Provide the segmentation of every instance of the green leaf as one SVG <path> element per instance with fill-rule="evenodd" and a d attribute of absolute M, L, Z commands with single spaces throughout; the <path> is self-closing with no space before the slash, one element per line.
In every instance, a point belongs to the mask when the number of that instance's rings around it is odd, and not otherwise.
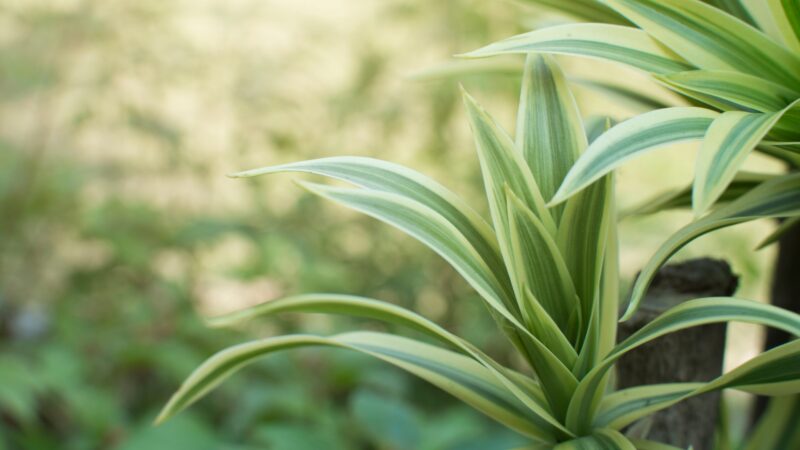
<path fill-rule="evenodd" d="M 593 431 L 591 435 L 564 442 L 553 447 L 553 450 L 637 450 L 633 443 L 618 431 L 611 429 L 599 429 Z"/>
<path fill-rule="evenodd" d="M 795 0 L 759 0 L 757 1 L 748 1 L 747 5 L 751 11 L 753 16 L 759 27 L 762 30 L 786 48 L 800 55 L 800 10 Z"/>
<path fill-rule="evenodd" d="M 707 383 L 689 383 L 663 384 L 635 387 L 614 393 L 604 398 L 594 426 L 603 427 L 622 428 L 635 421 L 689 398 L 709 392 L 727 388 L 731 388 L 764 395 L 779 395 L 796 394 L 800 392 L 800 341 L 796 340 L 761 354 L 733 370 Z"/>
<path fill-rule="evenodd" d="M 581 116 L 574 98 L 560 69 L 551 57 L 533 54 L 529 54 L 526 61 L 517 120 L 516 144 L 522 153 L 544 198 L 551 198 L 561 182 L 580 154 L 588 145 Z M 561 219 L 562 207 L 558 207 L 550 210 L 557 222 Z"/>
<path fill-rule="evenodd" d="M 598 427 L 608 427 L 616 429 L 620 429 L 642 417 L 650 416 L 654 411 L 646 408 L 654 404 L 666 404 L 683 398 L 704 385 L 706 383 L 671 383 L 639 386 L 621 390 L 605 396 L 601 402 L 593 426 Z"/>
<path fill-rule="evenodd" d="M 572 279 L 555 241 L 538 218 L 508 189 L 507 196 L 509 231 L 509 248 L 512 276 L 518 286 L 529 287 L 535 301 L 541 304 L 544 310 L 563 331 L 567 332 L 572 311 L 579 307 Z M 523 303 L 522 308 L 530 319 L 536 311 L 530 306 Z"/>
<path fill-rule="evenodd" d="M 500 240 L 508 225 L 505 217 L 507 209 L 505 202 L 505 185 L 538 217 L 549 232 L 554 235 L 556 227 L 552 217 L 546 207 L 536 181 L 522 155 L 508 135 L 473 98 L 464 92 L 464 100 L 471 125 L 481 167 L 484 183 L 495 228 Z M 503 249 L 502 240 L 500 244 Z"/>
<path fill-rule="evenodd" d="M 718 70 L 732 70 L 759 76 L 786 86 L 796 86 L 800 84 L 800 57 L 782 47 L 758 30 L 736 18 L 698 0 L 601 0 L 606 4 L 629 19 L 650 35 L 692 64 L 701 69 Z"/>
<path fill-rule="evenodd" d="M 335 201 L 392 225 L 423 243 L 447 260 L 486 301 L 492 309 L 511 322 L 519 324 L 512 293 L 508 293 L 471 244 L 450 222 L 430 208 L 398 194 L 360 189 L 340 188 L 302 182 L 304 187 L 321 196 Z"/>
<path fill-rule="evenodd" d="M 293 312 L 335 314 L 375 319 L 413 329 L 454 348 L 471 357 L 481 364 L 491 373 L 513 394 L 530 409 L 537 419 L 537 426 L 547 434 L 552 433 L 554 429 L 562 433 L 568 433 L 546 409 L 547 402 L 540 387 L 524 375 L 516 374 L 505 368 L 471 344 L 427 319 L 407 309 L 378 300 L 356 296 L 332 294 L 308 294 L 272 300 L 247 309 L 210 319 L 209 324 L 214 327 L 227 326 L 256 318 L 282 313 Z"/>
<path fill-rule="evenodd" d="M 350 349 L 375 357 L 407 371 L 431 383 L 508 427 L 528 436 L 538 439 L 553 439 L 549 436 L 543 436 L 530 412 L 485 368 L 470 358 L 433 346 L 402 337 L 373 332 L 355 332 L 326 337 L 303 335 L 289 335 L 254 341 L 234 346 L 215 354 L 193 372 L 169 401 L 157 419 L 157 423 L 161 423 L 202 397 L 235 372 L 261 357 L 277 351 L 312 346 L 324 346 Z"/>
<path fill-rule="evenodd" d="M 656 78 L 671 88 L 683 94 L 723 110 L 740 110 L 762 112 L 771 112 L 780 111 L 797 98 L 799 94 L 794 90 L 760 77 L 739 72 L 720 70 L 694 70 L 657 76 Z"/>
<path fill-rule="evenodd" d="M 787 396 L 771 398 L 768 407 L 759 420 L 754 430 L 750 434 L 743 448 L 745 450 L 778 449 L 788 449 L 800 447 L 800 395 Z"/>
<path fill-rule="evenodd" d="M 754 20 L 746 6 L 742 4 L 742 0 L 702 0 L 706 3 L 710 4 L 730 14 L 751 25 L 755 25 Z"/>
<path fill-rule="evenodd" d="M 576 292 L 580 301 L 582 317 L 588 321 L 598 293 L 609 228 L 615 219 L 613 209 L 613 183 L 610 175 L 594 184 L 567 202 L 559 232 L 557 241 L 566 262 L 569 273 L 573 275 Z"/>
<path fill-rule="evenodd" d="M 415 201 L 433 210 L 453 225 L 476 250 L 500 282 L 507 283 L 507 275 L 503 269 L 503 262 L 494 232 L 485 220 L 459 197 L 435 181 L 419 173 L 400 165 L 365 157 L 330 157 L 325 158 L 267 167 L 236 173 L 232 177 L 250 177 L 265 174 L 284 172 L 306 172 L 343 180 L 368 189 L 396 194 Z"/>
<path fill-rule="evenodd" d="M 704 136 L 713 119 L 720 114 L 707 109 L 692 107 L 675 107 L 650 112 L 634 117 L 615 126 L 592 143 L 566 176 L 563 183 L 549 204 L 556 204 L 562 202 L 580 190 L 620 165 L 630 158 L 666 145 L 684 141 L 699 140 Z"/>
<path fill-rule="evenodd" d="M 644 201 L 639 205 L 628 210 L 622 213 L 623 217 L 638 215 L 646 215 L 665 210 L 691 207 L 692 201 L 692 186 L 691 184 L 681 189 L 659 194 Z M 718 205 L 723 202 L 729 202 L 737 199 L 757 186 L 768 180 L 775 178 L 774 174 L 759 173 L 739 171 L 715 204 Z"/>
<path fill-rule="evenodd" d="M 627 320 L 634 313 L 645 293 L 647 288 L 658 269 L 677 251 L 697 237 L 717 229 L 761 218 L 776 217 L 789 217 L 800 214 L 800 174 L 796 173 L 777 177 L 761 184 L 730 204 L 720 207 L 704 217 L 682 228 L 668 238 L 645 265 L 633 286 L 630 302 L 622 320 Z"/>
<path fill-rule="evenodd" d="M 759 324 L 776 328 L 795 335 L 800 335 L 800 315 L 773 306 L 750 301 L 726 297 L 715 297 L 688 301 L 672 308 L 659 316 L 615 347 L 604 360 L 594 367 L 580 382 L 569 407 L 566 424 L 568 428 L 580 434 L 591 428 L 591 424 L 601 397 L 603 384 L 609 370 L 618 359 L 628 352 L 661 336 L 684 329 L 705 324 L 734 321 Z"/>
<path fill-rule="evenodd" d="M 765 238 L 757 245 L 756 250 L 762 249 L 776 242 L 787 232 L 800 224 L 800 216 L 788 218 L 781 223 L 772 233 Z"/>
<path fill-rule="evenodd" d="M 710 207 L 724 192 L 751 151 L 775 124 L 781 116 L 781 113 L 748 113 L 740 111 L 729 111 L 723 113 L 711 124 L 701 145 L 696 165 L 695 178 L 692 196 L 692 203 L 695 216 L 700 218 Z"/>
<path fill-rule="evenodd" d="M 539 52 L 592 57 L 620 62 L 645 71 L 662 74 L 688 70 L 693 67 L 676 54 L 652 38 L 645 32 L 631 27 L 603 24 L 569 24 L 550 27 L 514 36 L 460 56 L 467 57 L 484 57 L 505 54 Z"/>

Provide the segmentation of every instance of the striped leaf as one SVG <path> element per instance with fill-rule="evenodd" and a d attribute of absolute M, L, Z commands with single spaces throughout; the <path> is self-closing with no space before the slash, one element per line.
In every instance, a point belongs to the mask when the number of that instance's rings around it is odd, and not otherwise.
<path fill-rule="evenodd" d="M 290 312 L 336 314 L 374 319 L 416 330 L 473 358 L 487 369 L 521 402 L 532 411 L 540 429 L 548 434 L 554 432 L 568 435 L 567 431 L 547 410 L 547 400 L 539 385 L 522 374 L 517 374 L 502 366 L 471 344 L 420 315 L 399 306 L 373 299 L 355 296 L 331 294 L 307 294 L 268 301 L 247 309 L 210 319 L 209 324 L 216 327 L 227 326 L 260 317 Z"/>
<path fill-rule="evenodd" d="M 551 198 L 580 154 L 588 145 L 581 117 L 574 98 L 560 69 L 551 57 L 533 54 L 527 56 L 517 119 L 516 144 L 522 153 L 544 198 Z M 563 207 L 555 207 L 551 211 L 557 223 L 560 219 Z"/>
<path fill-rule="evenodd" d="M 690 208 L 692 204 L 692 186 L 691 184 L 681 189 L 656 195 L 641 202 L 641 204 L 623 212 L 622 217 L 651 214 L 656 212 L 681 208 Z M 774 174 L 759 173 L 743 171 L 739 171 L 715 204 L 716 205 L 737 199 L 757 186 L 768 180 L 775 178 Z"/>
<path fill-rule="evenodd" d="M 453 225 L 430 208 L 397 194 L 359 189 L 333 187 L 304 182 L 299 183 L 313 193 L 337 202 L 394 226 L 423 243 L 448 261 L 500 316 L 514 324 L 519 328 L 524 328 L 519 321 L 512 293 L 507 292 L 471 244 Z"/>
<path fill-rule="evenodd" d="M 755 22 L 749 10 L 742 2 L 742 0 L 702 0 L 706 3 L 710 4 L 730 14 L 751 25 L 755 25 Z"/>
<path fill-rule="evenodd" d="M 580 435 L 590 429 L 603 391 L 602 387 L 609 370 L 618 359 L 628 352 L 661 336 L 688 328 L 705 324 L 734 321 L 764 325 L 785 331 L 800 337 L 800 315 L 772 306 L 750 301 L 725 297 L 691 300 L 670 309 L 617 345 L 602 362 L 597 365 L 580 382 L 569 407 L 566 425 Z M 703 389 L 708 388 L 712 384 L 707 384 Z M 742 388 L 741 382 L 738 387 Z"/>
<path fill-rule="evenodd" d="M 729 111 L 723 113 L 713 121 L 701 145 L 696 164 L 695 177 L 692 195 L 692 203 L 695 216 L 700 218 L 710 207 L 724 192 L 751 151 L 775 124 L 781 116 L 781 113 L 748 113 L 740 111 Z"/>
<path fill-rule="evenodd" d="M 674 143 L 701 139 L 705 134 L 712 121 L 720 114 L 707 109 L 692 107 L 675 107 L 650 112 L 634 117 L 615 126 L 592 143 L 566 176 L 562 185 L 550 202 L 550 205 L 560 203 L 631 158 L 646 152 Z"/>
<path fill-rule="evenodd" d="M 698 0 L 601 0 L 606 4 L 629 19 L 650 35 L 698 68 L 712 70 L 733 70 L 758 76 L 786 86 L 796 86 L 800 84 L 800 57 L 777 44 L 762 32 L 736 18 Z"/>
<path fill-rule="evenodd" d="M 320 346 L 344 348 L 370 355 L 407 371 L 433 384 L 501 423 L 523 434 L 539 440 L 552 440 L 553 436 L 543 435 L 531 414 L 487 369 L 468 357 L 410 339 L 381 333 L 365 332 L 354 332 L 328 337 L 305 335 L 289 335 L 254 341 L 234 346 L 215 354 L 193 372 L 172 397 L 157 419 L 159 424 L 204 396 L 228 377 L 259 358 L 278 351 L 301 347 Z"/>
<path fill-rule="evenodd" d="M 800 10 L 795 0 L 744 0 L 759 28 L 785 47 L 797 54 L 800 54 Z"/>
<path fill-rule="evenodd" d="M 794 90 L 760 77 L 735 71 L 713 70 L 695 70 L 657 76 L 656 78 L 671 88 L 683 94 L 723 110 L 739 110 L 759 112 L 774 112 L 783 109 L 800 95 Z"/>
<path fill-rule="evenodd" d="M 594 184 L 567 202 L 558 237 L 558 243 L 567 265 L 569 272 L 572 276 L 581 307 L 581 315 L 586 321 L 590 318 L 600 286 L 601 274 L 606 247 L 609 227 L 614 225 L 613 198 L 613 185 L 610 175 Z M 586 337 L 580 335 L 579 343 Z"/>
<path fill-rule="evenodd" d="M 346 156 L 324 158 L 262 168 L 236 173 L 230 176 L 237 178 L 284 172 L 305 172 L 343 180 L 368 189 L 400 195 L 430 208 L 452 224 L 474 247 L 489 268 L 493 269 L 495 277 L 501 282 L 508 283 L 496 238 L 491 228 L 486 221 L 459 197 L 437 182 L 419 173 L 400 165 L 371 158 Z"/>
<path fill-rule="evenodd" d="M 652 405 L 667 404 L 683 398 L 704 385 L 704 383 L 673 383 L 669 384 L 663 384 L 639 386 L 621 390 L 608 395 L 601 401 L 594 423 L 594 427 L 608 427 L 616 429 L 620 429 L 642 417 L 647 417 L 655 411 L 647 408 Z"/>
<path fill-rule="evenodd" d="M 688 383 L 664 384 L 636 387 L 614 393 L 604 399 L 594 425 L 617 428 L 622 428 L 642 418 L 689 398 L 713 391 L 730 388 L 763 395 L 783 395 L 800 393 L 800 341 L 796 340 L 761 354 L 734 370 L 706 383 Z"/>
<path fill-rule="evenodd" d="M 631 27 L 603 24 L 567 24 L 542 29 L 514 36 L 460 56 L 473 58 L 518 53 L 551 53 L 591 57 L 615 61 L 649 72 L 664 74 L 688 70 L 694 68 L 673 52 L 652 38 L 645 32 Z"/>
<path fill-rule="evenodd" d="M 509 225 L 509 249 L 512 277 L 518 287 L 527 286 L 533 294 L 530 298 L 540 304 L 544 310 L 563 331 L 567 332 L 571 314 L 579 307 L 573 281 L 554 239 L 535 215 L 511 191 L 507 190 L 507 214 Z M 535 308 L 528 303 L 520 305 L 530 320 L 534 320 Z M 574 327 L 570 332 L 577 332 Z"/>
<path fill-rule="evenodd" d="M 645 265 L 634 284 L 629 305 L 622 319 L 627 320 L 634 313 L 645 293 L 647 288 L 658 270 L 674 253 L 696 238 L 713 230 L 761 218 L 778 217 L 790 217 L 800 214 L 800 174 L 791 174 L 777 177 L 761 184 L 738 199 L 715 210 L 706 216 L 682 228 L 668 238 Z"/>
<path fill-rule="evenodd" d="M 495 230 L 503 248 L 502 233 L 509 228 L 505 217 L 507 209 L 505 202 L 505 185 L 536 215 L 551 234 L 555 234 L 555 222 L 547 209 L 537 184 L 521 153 L 508 135 L 473 98 L 464 91 L 464 99 L 478 153 L 480 164 Z"/>
<path fill-rule="evenodd" d="M 598 429 L 593 431 L 591 435 L 564 442 L 553 447 L 553 450 L 637 450 L 631 441 L 618 431 L 611 429 Z"/>
<path fill-rule="evenodd" d="M 776 229 L 765 238 L 756 246 L 756 250 L 760 250 L 776 242 L 787 232 L 800 224 L 800 216 L 796 216 L 794 217 L 788 218 L 781 223 Z"/>

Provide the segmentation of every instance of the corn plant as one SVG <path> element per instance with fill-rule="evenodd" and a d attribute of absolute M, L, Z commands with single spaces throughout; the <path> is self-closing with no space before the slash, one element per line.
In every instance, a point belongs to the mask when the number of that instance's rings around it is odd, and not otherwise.
<path fill-rule="evenodd" d="M 414 312 L 380 300 L 347 295 L 309 294 L 279 299 L 210 320 L 217 327 L 286 312 L 342 314 L 387 322 L 422 333 L 424 340 L 387 333 L 358 331 L 324 337 L 304 334 L 277 336 L 240 344 L 215 354 L 191 374 L 165 407 L 157 421 L 163 421 L 201 398 L 226 378 L 258 358 L 282 350 L 313 346 L 345 348 L 373 356 L 430 382 L 502 424 L 531 439 L 529 449 L 669 449 L 665 444 L 627 437 L 621 431 L 624 427 L 686 398 L 725 388 L 770 395 L 800 392 L 800 340 L 763 353 L 734 370 L 710 382 L 654 385 L 615 391 L 609 380 L 616 361 L 628 352 L 665 334 L 706 323 L 736 321 L 763 324 L 800 336 L 800 316 L 769 305 L 728 297 L 695 299 L 673 308 L 619 344 L 615 342 L 619 297 L 616 216 L 611 173 L 590 182 L 585 189 L 555 206 L 546 205 L 588 144 L 581 117 L 561 71 L 549 56 L 531 56 L 526 60 L 515 138 L 510 137 L 469 94 L 463 96 L 474 137 L 490 214 L 488 222 L 453 192 L 416 171 L 385 161 L 361 157 L 333 157 L 239 172 L 237 178 L 280 172 L 306 172 L 349 182 L 354 187 L 338 187 L 300 181 L 311 192 L 390 224 L 423 243 L 444 258 L 479 295 L 509 343 L 528 366 L 519 371 L 504 366 L 467 341 Z M 798 178 L 767 181 L 730 204 L 723 220 L 736 220 L 770 207 L 773 196 L 795 191 Z"/>
<path fill-rule="evenodd" d="M 580 19 L 605 23 L 575 23 L 546 28 L 512 37 L 467 54 L 471 57 L 533 52 L 578 55 L 616 61 L 650 73 L 659 82 L 688 99 L 694 105 L 665 108 L 647 112 L 617 125 L 590 146 L 566 176 L 551 202 L 560 203 L 629 159 L 670 144 L 685 141 L 701 140 L 690 198 L 680 194 L 657 199 L 660 206 L 681 206 L 690 203 L 698 220 L 666 241 L 638 279 L 625 318 L 629 318 L 639 303 L 655 271 L 667 258 L 696 237 L 712 229 L 765 217 L 787 217 L 792 218 L 765 240 L 764 245 L 773 242 L 799 219 L 790 199 L 774 198 L 773 209 L 747 212 L 746 216 L 732 210 L 708 212 L 718 200 L 730 200 L 758 185 L 751 174 L 736 174 L 753 149 L 783 160 L 792 168 L 800 167 L 800 3 L 790 0 L 719 0 L 704 2 L 697 0 L 581 0 L 570 2 L 531 0 L 575 15 Z M 794 198 L 800 195 L 796 177 L 789 175 L 781 182 L 795 185 L 784 195 Z"/>

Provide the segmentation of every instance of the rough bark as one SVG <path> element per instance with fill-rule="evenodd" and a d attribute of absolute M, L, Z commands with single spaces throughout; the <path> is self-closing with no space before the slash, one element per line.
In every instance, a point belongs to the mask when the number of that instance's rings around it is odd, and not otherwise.
<path fill-rule="evenodd" d="M 726 334 L 726 326 L 722 324 L 711 324 L 674 333 L 647 344 L 623 357 L 617 365 L 617 384 L 620 389 L 629 387 L 660 383 L 708 381 L 720 375 L 722 371 Z M 666 310 L 684 301 L 700 297 L 733 295 L 739 281 L 725 261 L 707 259 L 697 259 L 663 267 L 654 279 L 640 308 L 631 320 L 621 323 L 619 331 L 619 340 L 624 339 Z M 655 415 L 647 438 L 685 448 L 691 445 L 697 450 L 712 449 L 719 404 L 719 393 L 710 393 L 682 402 Z"/>

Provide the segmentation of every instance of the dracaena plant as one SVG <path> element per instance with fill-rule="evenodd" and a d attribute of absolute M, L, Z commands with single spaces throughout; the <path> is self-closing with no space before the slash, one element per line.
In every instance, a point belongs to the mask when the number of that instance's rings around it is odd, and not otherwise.
<path fill-rule="evenodd" d="M 666 241 L 637 280 L 625 319 L 633 313 L 658 267 L 671 255 L 693 239 L 714 229 L 764 217 L 788 217 L 788 221 L 763 243 L 771 243 L 798 220 L 797 200 L 800 195 L 800 182 L 793 174 L 782 177 L 788 189 L 763 209 L 740 211 L 731 208 L 709 212 L 715 204 L 736 198 L 767 180 L 780 177 L 737 173 L 747 156 L 754 150 L 784 160 L 793 171 L 800 167 L 800 4 L 795 0 L 712 0 L 704 2 L 696 0 L 527 0 L 567 12 L 584 21 L 603 23 L 574 23 L 545 28 L 512 37 L 467 54 L 471 57 L 533 52 L 577 55 L 616 61 L 650 73 L 660 83 L 683 96 L 693 105 L 662 108 L 636 116 L 614 127 L 590 145 L 566 176 L 550 203 L 555 204 L 563 201 L 631 158 L 673 143 L 701 140 L 692 187 L 687 192 L 671 193 L 649 203 L 644 211 L 651 212 L 661 208 L 691 205 L 697 220 Z"/>
<path fill-rule="evenodd" d="M 357 331 L 326 337 L 302 334 L 278 336 L 245 343 L 217 353 L 191 374 L 165 407 L 158 420 L 163 421 L 202 397 L 227 377 L 254 360 L 277 351 L 308 346 L 340 347 L 371 355 L 430 382 L 502 424 L 529 438 L 531 449 L 668 449 L 664 444 L 626 437 L 620 430 L 639 419 L 682 400 L 709 391 L 729 388 L 770 395 L 799 391 L 800 340 L 762 354 L 723 376 L 709 382 L 654 385 L 615 391 L 608 383 L 615 362 L 629 351 L 663 335 L 710 322 L 743 321 L 776 327 L 797 336 L 800 332 L 800 316 L 772 306 L 734 298 L 705 298 L 687 302 L 670 310 L 622 342 L 615 343 L 619 293 L 616 223 L 612 174 L 604 175 L 559 205 L 547 208 L 546 204 L 588 143 L 578 109 L 560 70 L 549 57 L 531 56 L 527 61 L 514 140 L 468 94 L 463 94 L 474 137 L 490 213 L 488 221 L 451 191 L 420 173 L 392 163 L 363 157 L 333 157 L 247 171 L 234 176 L 245 177 L 285 171 L 311 173 L 349 182 L 355 187 L 338 187 L 300 182 L 312 192 L 397 227 L 438 253 L 475 289 L 511 346 L 528 366 L 524 371 L 505 367 L 469 342 L 414 312 L 379 300 L 348 295 L 310 294 L 268 301 L 262 305 L 211 320 L 217 326 L 287 312 L 342 314 L 378 320 L 415 330 L 426 337 L 422 340 L 386 333 Z M 770 180 L 732 203 L 730 215 L 740 217 L 786 187 Z"/>

